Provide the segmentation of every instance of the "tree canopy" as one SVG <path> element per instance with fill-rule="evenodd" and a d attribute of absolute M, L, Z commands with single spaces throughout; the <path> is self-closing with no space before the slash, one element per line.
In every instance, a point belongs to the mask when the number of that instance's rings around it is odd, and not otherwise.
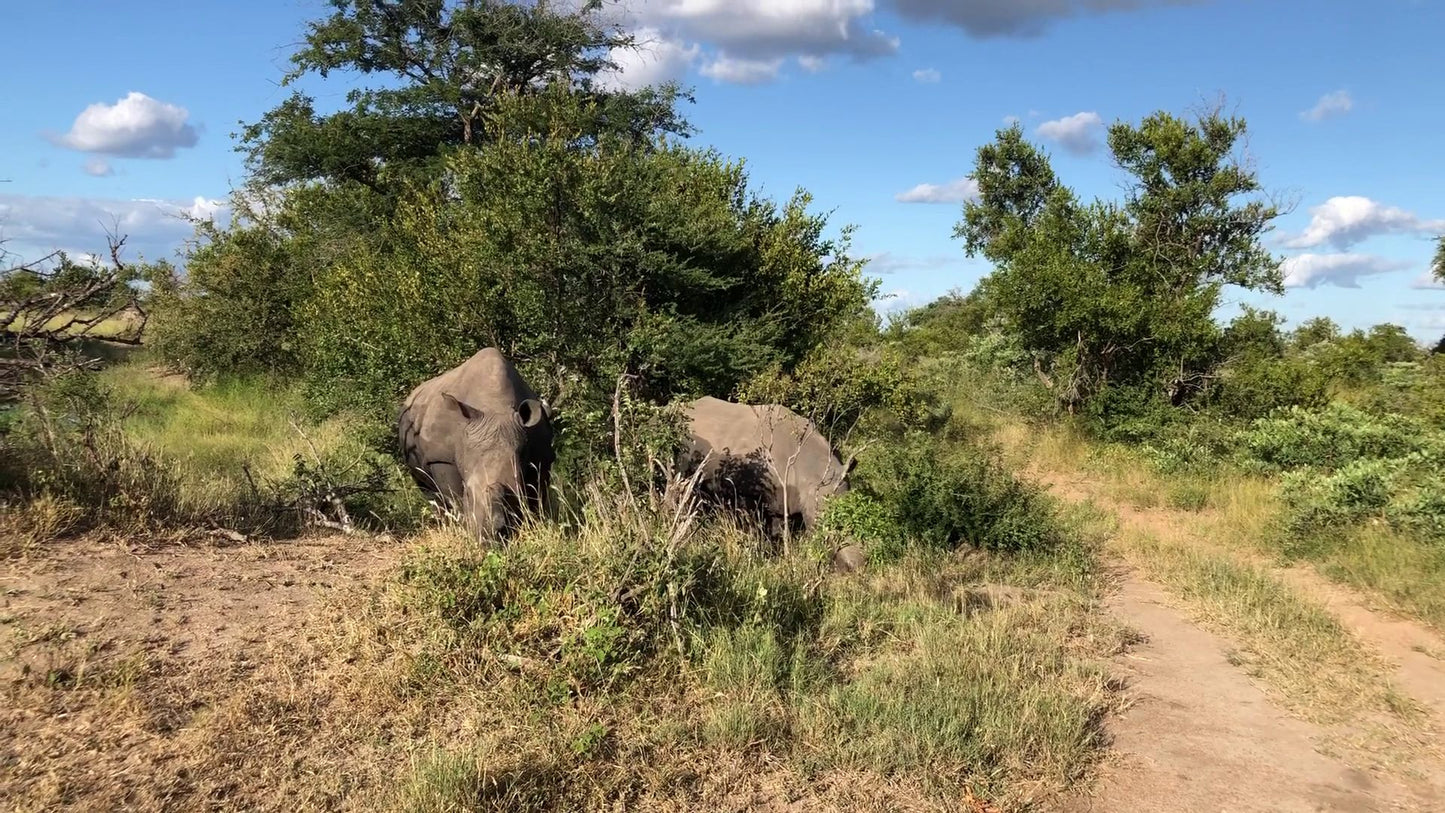
<path fill-rule="evenodd" d="M 603 24 L 598 1 L 570 10 L 489 0 L 333 0 L 334 14 L 312 24 L 289 78 L 343 71 L 386 79 L 352 93 L 350 109 L 317 117 L 308 99 L 295 95 L 248 130 L 252 175 L 231 227 L 207 229 L 188 261 L 188 275 L 163 296 L 158 342 L 168 358 L 199 374 L 258 372 L 299 378 L 321 410 L 354 408 L 388 418 L 405 391 L 487 346 L 502 348 L 572 422 L 599 422 L 588 437 L 605 438 L 603 415 L 619 374 L 630 375 L 644 397 L 662 402 L 683 395 L 733 396 L 754 375 L 787 375 L 830 337 L 858 322 L 877 289 L 849 251 L 850 228 L 830 237 L 827 216 L 814 213 L 806 190 L 778 203 L 751 190 L 743 163 L 685 145 L 676 88 L 615 91 L 599 79 L 616 49 L 630 47 L 630 39 Z"/>
<path fill-rule="evenodd" d="M 1070 412 L 1114 387 L 1145 387 L 1178 403 L 1200 388 L 1219 356 L 1222 333 L 1212 316 L 1225 285 L 1276 293 L 1283 291 L 1279 264 L 1260 243 L 1279 210 L 1259 197 L 1259 179 L 1234 153 L 1246 130 L 1245 121 L 1211 111 L 1190 121 L 1159 111 L 1136 125 L 1119 121 L 1108 129 L 1109 150 L 1130 181 L 1124 200 L 1084 202 L 1058 180 L 1045 153 L 1025 140 L 1019 124 L 997 132 L 994 142 L 978 148 L 973 175 L 979 186 L 979 200 L 968 202 L 955 232 L 970 256 L 981 254 L 996 264 L 987 280 L 990 300 L 1020 338 L 1040 375 Z"/>
<path fill-rule="evenodd" d="M 561 9 L 545 1 L 527 4 L 500 0 L 330 0 L 332 14 L 308 24 L 303 46 L 293 57 L 282 85 L 291 86 L 303 77 L 347 74 L 363 83 L 347 95 L 347 107 L 331 113 L 318 113 L 313 98 L 298 91 L 241 132 L 241 144 L 254 178 L 270 185 L 313 180 L 352 181 L 378 188 L 384 176 L 432 164 L 451 147 L 479 144 L 486 136 L 485 120 L 494 115 L 500 99 L 564 87 L 592 101 L 592 116 L 575 135 L 581 139 L 621 133 L 642 144 L 658 133 L 685 134 L 691 130 L 675 106 L 683 96 L 674 85 L 630 91 L 609 87 L 601 76 L 616 67 L 611 54 L 634 46 L 634 36 L 603 20 L 601 0 L 593 0 Z"/>

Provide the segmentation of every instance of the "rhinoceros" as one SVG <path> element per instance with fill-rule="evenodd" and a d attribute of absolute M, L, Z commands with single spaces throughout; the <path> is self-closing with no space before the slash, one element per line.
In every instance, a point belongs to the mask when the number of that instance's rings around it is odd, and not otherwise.
<path fill-rule="evenodd" d="M 827 440 L 811 422 L 779 404 L 749 405 L 705 397 L 690 402 L 685 409 L 690 437 L 680 470 L 689 475 L 704 465 L 698 487 L 705 501 L 738 510 L 762 520 L 770 536 L 780 535 L 784 520 L 793 528 L 804 531 L 815 527 L 825 498 L 848 491 L 847 478 L 855 462 L 841 463 Z"/>
<path fill-rule="evenodd" d="M 417 386 L 406 399 L 396 424 L 405 465 L 420 488 L 451 510 L 459 511 L 482 541 L 503 537 L 515 529 L 523 505 L 538 513 L 546 507 L 551 467 L 554 461 L 552 420 L 550 410 L 498 349 L 489 347 L 481 350 L 457 366 Z"/>

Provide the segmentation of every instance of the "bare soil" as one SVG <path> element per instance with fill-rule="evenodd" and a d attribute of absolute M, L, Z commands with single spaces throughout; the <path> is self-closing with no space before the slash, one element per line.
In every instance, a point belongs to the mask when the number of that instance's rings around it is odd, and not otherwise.
<path fill-rule="evenodd" d="M 327 610 L 335 593 L 363 587 L 395 562 L 400 547 L 380 540 L 334 537 L 261 545 L 137 547 L 91 539 L 56 542 L 29 559 L 0 561 L 0 808 L 19 811 L 64 809 L 107 810 L 256 809 L 261 797 L 280 802 L 291 787 L 317 787 L 312 798 L 297 794 L 291 809 L 324 807 L 349 784 L 346 776 L 306 779 L 299 756 L 283 760 L 287 737 L 318 716 L 327 686 L 307 669 L 323 626 L 336 620 Z M 242 737 L 217 738 L 215 731 L 235 729 L 224 722 L 241 717 L 251 725 Z"/>
<path fill-rule="evenodd" d="M 1328 732 L 1281 709 L 1230 657 L 1235 645 L 1193 623 L 1164 588 L 1141 577 L 1126 564 L 1118 563 L 1119 589 L 1109 602 L 1110 611 L 1145 639 L 1120 658 L 1118 667 L 1133 699 L 1127 711 L 1107 723 L 1112 749 L 1094 785 L 1068 801 L 1065 809 L 1083 811 L 1301 811 L 1431 811 L 1445 809 L 1445 767 L 1437 754 L 1410 778 L 1360 770 L 1327 748 Z M 1394 682 L 1441 720 L 1445 720 L 1445 650 L 1439 637 L 1424 626 L 1372 610 L 1363 597 L 1307 568 L 1274 569 L 1284 580 L 1324 603 L 1356 635 L 1395 666 Z M 1141 509 L 1105 498 L 1090 480 L 1041 477 L 1056 495 L 1071 501 L 1088 500 L 1118 516 L 1120 523 L 1177 539 L 1188 539 L 1189 513 L 1164 509 Z M 1259 558 L 1241 550 L 1239 557 L 1258 565 Z"/>

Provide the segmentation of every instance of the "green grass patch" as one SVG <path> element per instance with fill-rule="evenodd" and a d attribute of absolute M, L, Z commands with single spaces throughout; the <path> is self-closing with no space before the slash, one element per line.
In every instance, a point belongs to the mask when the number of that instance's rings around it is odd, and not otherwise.
<path fill-rule="evenodd" d="M 506 548 L 487 550 L 452 534 L 433 535 L 408 563 L 396 600 L 404 612 L 382 639 L 409 655 L 397 692 L 432 704 L 466 695 L 474 731 L 505 729 L 505 747 L 489 738 L 419 763 L 404 786 L 407 810 L 502 809 L 574 807 L 668 797 L 685 807 L 702 797 L 691 771 L 710 764 L 752 770 L 763 764 L 803 784 L 822 774 L 841 772 L 942 803 L 970 792 L 1008 804 L 1067 789 L 1100 755 L 1099 721 L 1116 700 L 1102 660 L 1122 646 L 1127 634 L 1101 618 L 1092 557 L 1070 527 L 1059 530 L 1077 544 L 1019 553 L 952 552 L 911 545 L 899 559 L 848 577 L 828 574 L 825 560 L 801 547 L 784 557 L 759 556 L 756 540 L 732 528 L 702 525 L 675 539 L 664 517 L 646 519 L 620 504 L 607 510 L 592 505 L 572 534 L 544 524 L 525 530 Z M 510 766 L 520 754 L 533 754 L 522 785 L 478 801 L 479 789 L 501 776 L 521 776 Z M 1009 600 L 983 607 L 962 597 L 992 584 Z M 489 719 L 497 713 L 523 713 L 526 724 Z M 662 775 L 675 777 L 665 792 L 651 783 Z"/>

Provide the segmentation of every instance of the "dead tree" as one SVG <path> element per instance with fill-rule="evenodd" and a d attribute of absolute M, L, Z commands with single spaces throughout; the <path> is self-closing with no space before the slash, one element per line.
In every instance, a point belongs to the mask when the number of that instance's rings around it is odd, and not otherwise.
<path fill-rule="evenodd" d="M 97 341 L 117 345 L 140 345 L 149 317 L 141 290 L 133 284 L 141 279 L 141 270 L 120 259 L 127 237 L 107 235 L 109 264 L 101 260 L 77 261 L 59 250 L 32 262 L 5 263 L 9 256 L 0 247 L 0 401 L 14 398 L 26 382 L 76 369 L 94 368 L 101 360 L 94 351 Z"/>

